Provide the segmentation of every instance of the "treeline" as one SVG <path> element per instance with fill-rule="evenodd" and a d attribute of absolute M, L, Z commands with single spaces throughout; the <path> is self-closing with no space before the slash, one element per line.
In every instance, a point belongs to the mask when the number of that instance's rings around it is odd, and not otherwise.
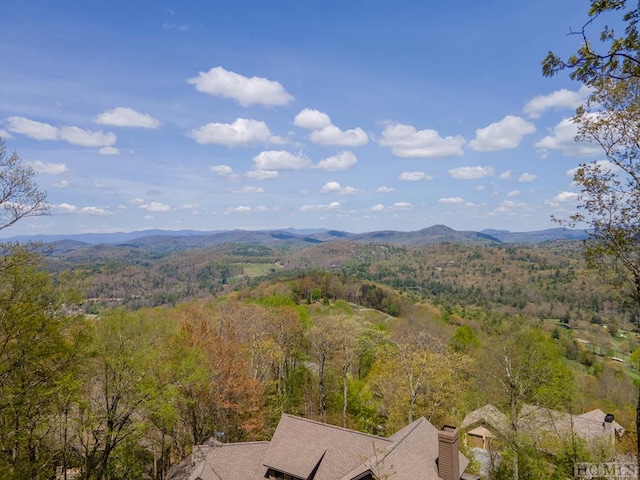
<path fill-rule="evenodd" d="M 446 423 L 459 424 L 466 413 L 489 402 L 508 411 L 528 403 L 575 411 L 598 407 L 614 413 L 622 424 L 632 424 L 634 392 L 627 374 L 618 364 L 599 362 L 600 369 L 587 369 L 561 355 L 573 341 L 569 330 L 551 336 L 543 329 L 514 315 L 480 310 L 444 310 L 430 302 L 417 302 L 368 282 L 351 291 L 358 301 L 397 303 L 401 316 L 394 317 L 339 298 L 355 285 L 343 277 L 323 274 L 267 283 L 226 296 L 192 301 L 169 307 L 129 311 L 122 309 L 107 310 L 88 318 L 73 307 L 81 301 L 41 269 L 41 258 L 24 247 L 16 247 L 1 258 L 0 272 L 0 478 L 36 479 L 80 472 L 83 479 L 164 479 L 170 466 L 189 454 L 193 446 L 214 438 L 224 442 L 269 439 L 282 411 L 381 435 L 391 433 L 422 415 L 438 426 Z M 524 439 L 504 446 L 527 457 L 520 470 L 529 469 L 530 478 L 543 478 L 560 464 L 547 454 L 537 457 Z M 582 449 L 579 458 L 593 458 L 594 452 Z"/>
<path fill-rule="evenodd" d="M 613 287 L 586 268 L 579 241 L 550 242 L 546 244 L 485 246 L 442 244 L 419 247 L 406 247 L 382 244 L 361 244 L 340 240 L 293 251 L 258 245 L 224 245 L 155 256 L 150 252 L 130 252 L 127 246 L 92 251 L 92 256 L 71 254 L 47 256 L 47 268 L 58 276 L 74 271 L 72 278 L 66 277 L 90 302 L 85 303 L 85 312 L 98 313 L 102 308 L 120 305 L 132 310 L 163 305 L 174 305 L 184 300 L 221 294 L 258 284 L 267 279 L 284 279 L 329 272 L 344 283 L 385 285 L 408 295 L 429 299 L 445 307 L 472 306 L 536 318 L 560 319 L 574 328 L 578 323 L 590 322 L 628 328 L 627 322 L 637 323 L 640 313 L 618 298 L 620 289 Z M 397 305 L 379 305 L 385 298 L 375 289 L 369 293 L 372 306 L 397 315 Z M 357 293 L 347 291 L 334 296 L 360 302 Z M 318 281 L 324 297 L 331 298 L 327 290 L 335 287 Z M 256 265 L 263 266 L 257 273 Z"/>

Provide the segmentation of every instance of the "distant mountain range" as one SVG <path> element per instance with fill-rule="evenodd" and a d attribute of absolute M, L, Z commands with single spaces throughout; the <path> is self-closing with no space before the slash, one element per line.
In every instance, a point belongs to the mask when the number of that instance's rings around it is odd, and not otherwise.
<path fill-rule="evenodd" d="M 182 230 L 178 231 L 162 230 L 147 230 L 124 233 L 94 233 L 67 235 L 18 236 L 5 239 L 5 241 L 20 242 L 36 241 L 51 246 L 54 251 L 69 251 L 102 244 L 166 252 L 229 243 L 237 243 L 291 246 L 302 247 L 320 243 L 336 241 L 350 241 L 362 243 L 385 243 L 408 246 L 421 246 L 439 243 L 447 243 L 485 245 L 509 243 L 539 243 L 558 240 L 579 240 L 587 238 L 587 231 L 558 228 L 528 232 L 511 232 L 506 230 L 458 231 L 444 225 L 436 225 L 417 231 L 405 232 L 388 230 L 354 234 L 342 231 L 319 229 L 292 229 L 249 231 L 244 230 L 212 231 Z"/>

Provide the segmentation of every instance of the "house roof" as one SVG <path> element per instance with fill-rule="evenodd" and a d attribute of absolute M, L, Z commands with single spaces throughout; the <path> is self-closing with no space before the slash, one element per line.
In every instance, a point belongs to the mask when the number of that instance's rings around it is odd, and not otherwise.
<path fill-rule="evenodd" d="M 573 433 L 592 444 L 599 442 L 614 442 L 614 433 L 621 437 L 625 430 L 618 422 L 605 422 L 605 413 L 598 409 L 578 415 L 574 415 L 543 407 L 532 405 L 523 405 L 518 420 L 518 427 L 520 431 L 526 432 L 538 439 L 562 438 Z M 485 426 L 500 435 L 507 436 L 509 429 L 509 419 L 493 405 L 488 404 L 469 413 L 462 422 L 460 430 L 469 431 L 479 426 Z"/>
<path fill-rule="evenodd" d="M 438 480 L 438 430 L 422 417 L 388 438 L 371 435 L 294 416 L 283 414 L 271 441 L 233 444 L 212 444 L 196 447 L 192 455 L 169 472 L 167 480 L 263 480 L 269 468 L 303 479 L 324 480 L 351 480 L 371 472 L 377 477 L 393 480 Z M 460 453 L 460 472 L 464 472 L 469 461 Z"/>

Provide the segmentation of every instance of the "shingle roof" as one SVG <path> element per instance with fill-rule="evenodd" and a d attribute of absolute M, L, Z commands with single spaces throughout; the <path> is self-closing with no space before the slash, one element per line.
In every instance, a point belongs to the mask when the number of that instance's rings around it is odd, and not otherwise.
<path fill-rule="evenodd" d="M 391 480 L 438 480 L 438 430 L 422 417 L 387 439 L 294 416 L 283 414 L 271 441 L 233 444 L 212 444 L 196 447 L 192 455 L 169 472 L 168 480 L 263 480 L 269 468 L 300 478 L 318 480 L 351 480 L 369 471 L 379 478 Z M 464 470 L 470 462 L 460 453 L 460 473 Z"/>
<path fill-rule="evenodd" d="M 520 431 L 526 432 L 535 438 L 542 444 L 547 440 L 560 439 L 573 433 L 592 444 L 599 442 L 614 442 L 614 432 L 620 436 L 625 432 L 624 428 L 616 422 L 605 422 L 605 413 L 598 409 L 579 415 L 573 415 L 555 410 L 533 405 L 523 405 L 518 420 L 518 427 Z M 460 425 L 461 430 L 468 431 L 479 425 L 485 425 L 489 427 L 495 432 L 501 435 L 507 435 L 509 427 L 509 422 L 506 416 L 492 405 L 488 404 L 468 414 Z"/>
<path fill-rule="evenodd" d="M 313 480 L 334 480 L 340 478 L 346 473 L 363 463 L 377 452 L 386 451 L 392 444 L 391 440 L 309 420 L 284 414 L 273 436 L 263 463 L 267 466 L 283 472 L 289 473 L 299 478 L 308 478 L 317 465 L 318 468 Z M 318 466 L 319 459 L 323 460 Z"/>

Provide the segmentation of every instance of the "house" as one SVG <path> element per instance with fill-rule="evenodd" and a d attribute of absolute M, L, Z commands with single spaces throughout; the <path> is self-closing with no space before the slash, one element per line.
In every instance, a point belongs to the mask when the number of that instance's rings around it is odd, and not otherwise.
<path fill-rule="evenodd" d="M 192 455 L 176 466 L 168 473 L 167 480 L 342 480 L 444 480 L 477 479 L 478 477 L 464 473 L 469 461 L 458 450 L 458 431 L 452 427 L 445 427 L 440 431 L 424 418 L 419 419 L 387 438 L 367 434 L 294 416 L 283 414 L 271 441 L 224 444 L 214 440 L 205 445 L 195 447 Z"/>
<path fill-rule="evenodd" d="M 528 436 L 534 440 L 541 450 L 552 451 L 554 445 L 558 445 L 573 435 L 584 440 L 587 445 L 595 449 L 614 447 L 617 438 L 621 438 L 626 430 L 614 420 L 613 415 L 605 414 L 602 410 L 597 409 L 578 415 L 560 412 L 552 409 L 531 405 L 523 405 L 517 423 L 518 431 Z M 464 433 L 464 441 L 467 446 L 483 450 L 495 450 L 495 443 L 501 438 L 509 438 L 511 421 L 500 411 L 495 406 L 488 404 L 468 414 L 463 421 L 460 428 Z"/>

